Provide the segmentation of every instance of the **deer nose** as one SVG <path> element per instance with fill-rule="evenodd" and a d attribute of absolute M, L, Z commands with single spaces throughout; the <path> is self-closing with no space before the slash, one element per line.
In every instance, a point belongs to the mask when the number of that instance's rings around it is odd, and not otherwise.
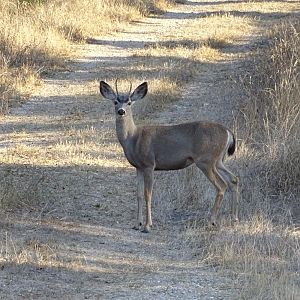
<path fill-rule="evenodd" d="M 122 108 L 121 107 L 118 111 L 118 114 L 121 115 L 125 115 L 125 110 Z"/>

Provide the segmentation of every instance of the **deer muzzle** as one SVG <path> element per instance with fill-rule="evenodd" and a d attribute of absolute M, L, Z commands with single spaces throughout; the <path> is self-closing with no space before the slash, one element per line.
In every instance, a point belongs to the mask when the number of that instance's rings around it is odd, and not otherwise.
<path fill-rule="evenodd" d="M 123 116 L 121 115 L 125 115 L 126 111 L 122 108 L 119 108 L 121 109 L 117 109 L 119 110 L 117 111 L 119 115 Z"/>

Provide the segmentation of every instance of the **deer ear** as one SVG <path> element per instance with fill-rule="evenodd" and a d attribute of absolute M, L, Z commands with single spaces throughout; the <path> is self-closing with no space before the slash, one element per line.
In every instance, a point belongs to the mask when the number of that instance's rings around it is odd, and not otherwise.
<path fill-rule="evenodd" d="M 137 87 L 131 95 L 130 97 L 131 101 L 134 101 L 142 99 L 146 96 L 148 90 L 148 86 L 147 82 L 145 82 L 143 83 Z"/>
<path fill-rule="evenodd" d="M 100 92 L 103 97 L 110 100 L 115 100 L 117 97 L 115 93 L 111 87 L 106 82 L 102 81 L 100 81 Z"/>

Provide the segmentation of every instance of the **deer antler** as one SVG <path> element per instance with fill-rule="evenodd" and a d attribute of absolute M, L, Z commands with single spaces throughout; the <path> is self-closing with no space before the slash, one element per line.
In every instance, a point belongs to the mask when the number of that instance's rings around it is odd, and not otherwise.
<path fill-rule="evenodd" d="M 117 95 L 119 95 L 117 85 L 118 81 L 118 77 L 115 82 L 115 87 Z"/>
<path fill-rule="evenodd" d="M 130 96 L 132 88 L 132 82 L 130 80 L 130 88 L 128 94 Z"/>

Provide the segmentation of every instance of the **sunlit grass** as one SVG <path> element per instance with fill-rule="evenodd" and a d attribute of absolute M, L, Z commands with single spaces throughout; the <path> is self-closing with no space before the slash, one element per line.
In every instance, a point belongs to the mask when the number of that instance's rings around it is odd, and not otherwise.
<path fill-rule="evenodd" d="M 0 23 L 0 113 L 5 113 L 19 101 L 29 96 L 40 82 L 40 73 L 45 74 L 54 69 L 61 69 L 65 67 L 64 62 L 65 58 L 75 56 L 74 49 L 71 45 L 72 41 L 80 42 L 88 38 L 97 36 L 116 31 L 131 20 L 136 20 L 152 12 L 161 11 L 174 2 L 165 0 L 130 1 L 126 0 L 118 1 L 96 0 L 84 1 L 77 0 L 73 1 L 31 1 L 5 0 L 0 3 L 1 18 Z"/>
<path fill-rule="evenodd" d="M 160 41 L 148 44 L 141 50 L 137 50 L 134 56 L 143 61 L 142 66 L 144 69 L 158 74 L 158 78 L 151 83 L 151 89 L 155 93 L 148 98 L 147 102 L 143 107 L 144 111 L 162 110 L 166 105 L 179 99 L 182 87 L 189 82 L 190 82 L 205 70 L 210 63 L 216 63 L 226 58 L 226 47 L 230 47 L 234 43 L 238 43 L 246 37 L 253 33 L 255 23 L 251 18 L 245 17 L 239 17 L 229 14 L 221 14 L 217 13 L 203 18 L 199 18 L 186 22 L 185 27 L 176 30 L 176 36 L 172 32 L 162 36 Z M 130 67 L 133 70 L 140 67 L 138 63 Z"/>
<path fill-rule="evenodd" d="M 60 134 L 59 143 L 48 145 L 41 142 L 41 136 L 37 135 L 34 140 L 32 135 L 25 132 L 16 133 L 10 143 L 14 144 L 7 148 L 0 149 L 1 156 L 0 160 L 2 164 L 27 164 L 39 166 L 87 166 L 97 168 L 127 168 L 128 166 L 124 165 L 123 152 L 119 144 L 115 142 L 109 143 L 103 141 L 101 136 L 97 136 L 97 132 L 93 127 L 79 130 L 70 129 Z M 47 137 L 43 136 L 44 140 L 52 137 Z"/>

